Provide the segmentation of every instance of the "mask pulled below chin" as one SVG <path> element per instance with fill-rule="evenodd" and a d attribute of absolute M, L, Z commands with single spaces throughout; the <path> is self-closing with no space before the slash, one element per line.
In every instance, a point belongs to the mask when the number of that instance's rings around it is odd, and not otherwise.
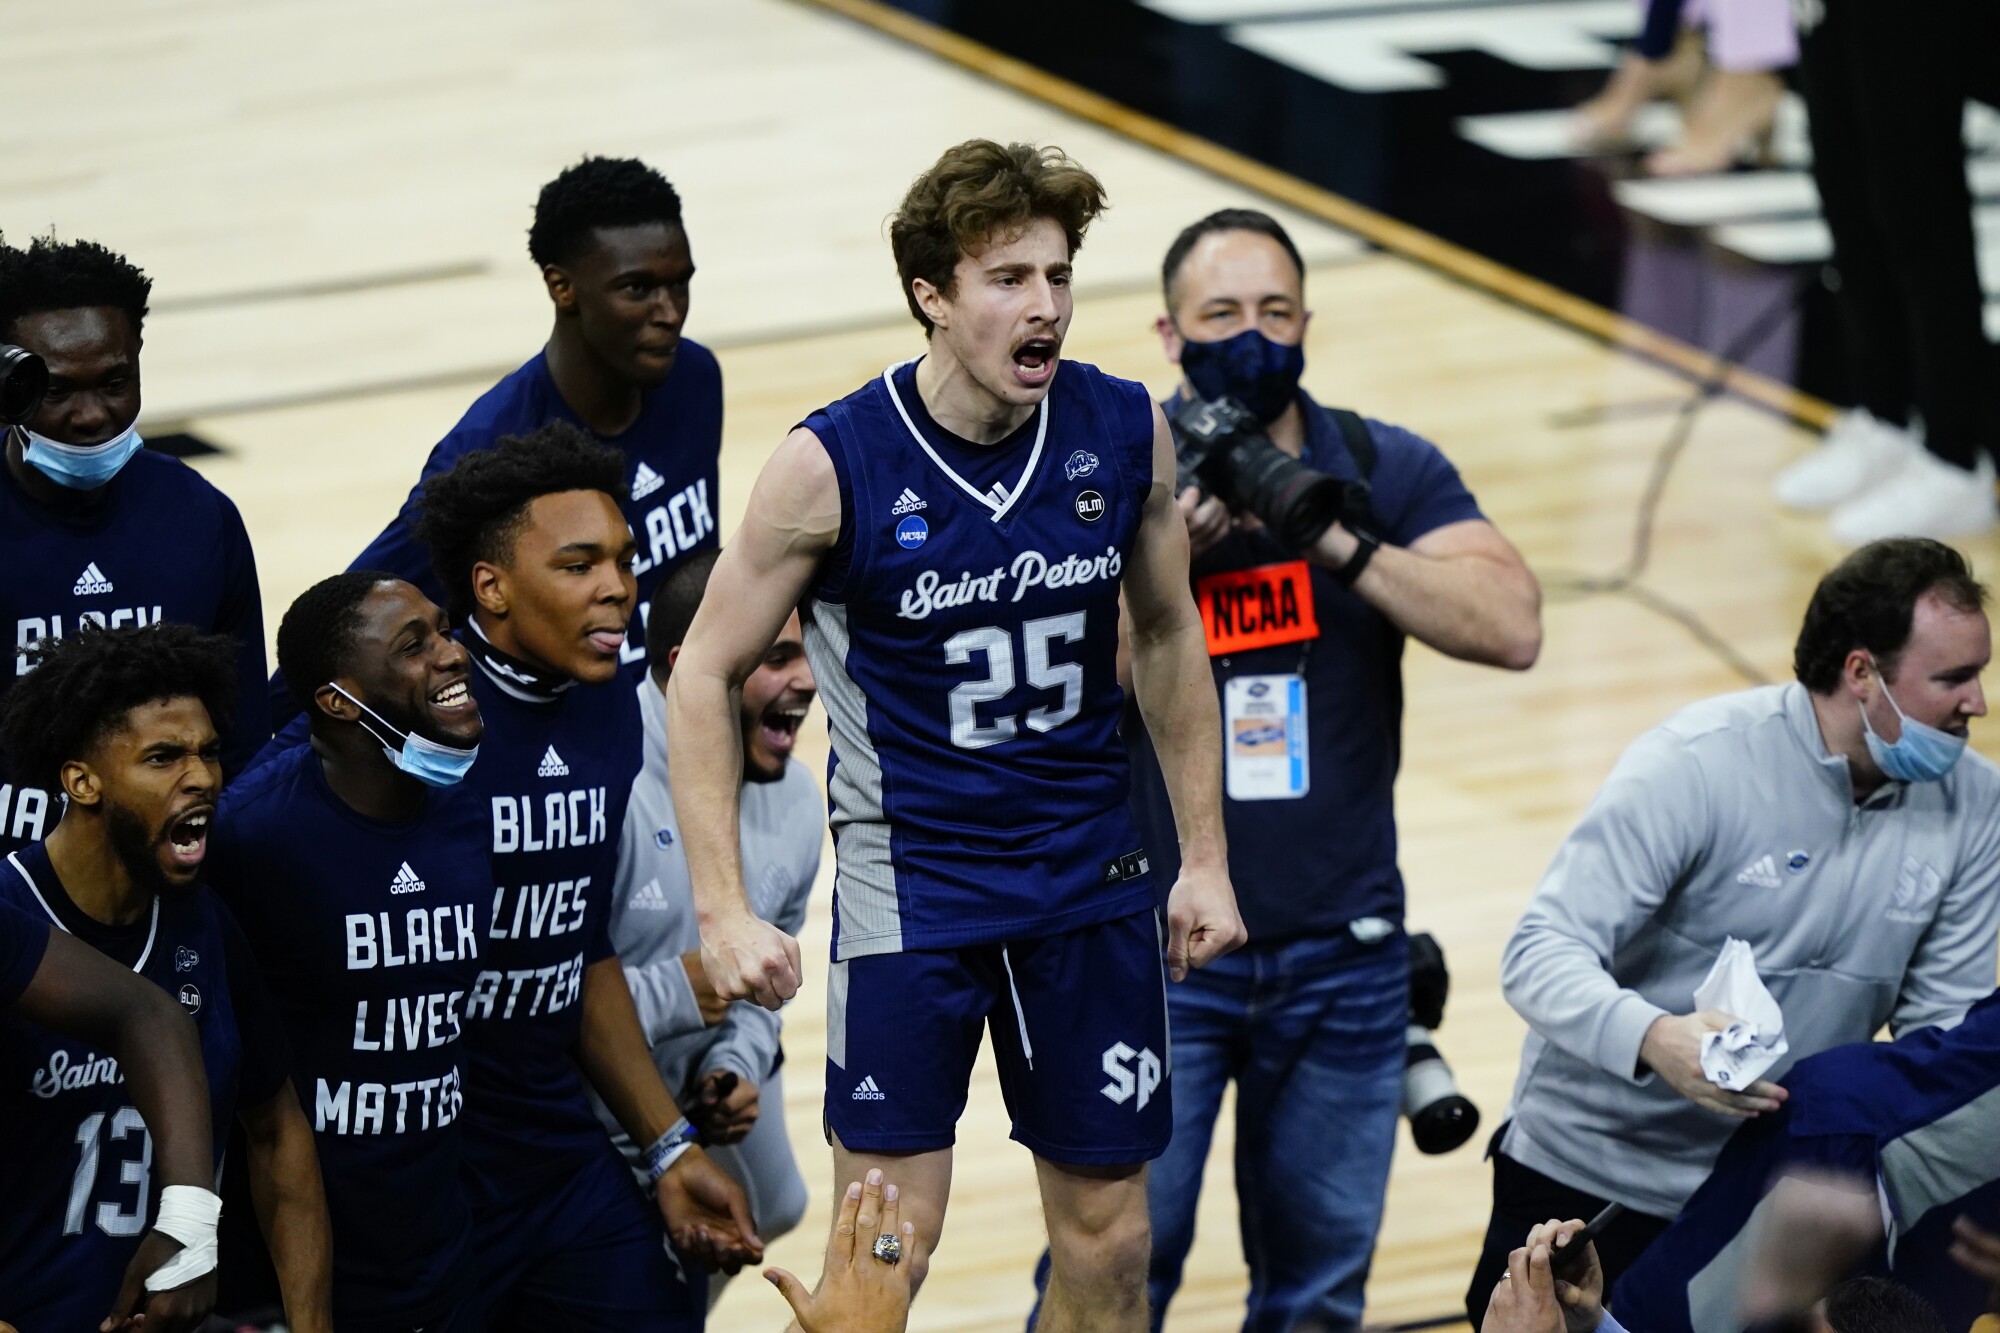
<path fill-rule="evenodd" d="M 87 491 L 103 486 L 115 477 L 143 445 L 135 422 L 113 440 L 93 446 L 77 446 L 61 443 L 22 427 L 18 428 L 23 436 L 25 461 L 56 483 L 70 489 Z"/>

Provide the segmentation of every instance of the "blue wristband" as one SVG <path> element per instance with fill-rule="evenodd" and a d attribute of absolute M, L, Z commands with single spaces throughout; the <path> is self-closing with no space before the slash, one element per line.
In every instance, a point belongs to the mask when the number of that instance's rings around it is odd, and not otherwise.
<path fill-rule="evenodd" d="M 646 1150 L 646 1155 L 649 1183 L 656 1185 L 676 1160 L 699 1142 L 699 1131 L 684 1116 L 658 1138 Z"/>

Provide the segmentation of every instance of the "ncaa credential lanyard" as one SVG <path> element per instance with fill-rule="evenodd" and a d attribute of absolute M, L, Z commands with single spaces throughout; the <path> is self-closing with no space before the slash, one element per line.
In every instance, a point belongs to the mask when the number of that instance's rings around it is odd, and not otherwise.
<path fill-rule="evenodd" d="M 1306 705 L 1305 671 L 1315 641 L 1309 638 L 1301 643 L 1298 667 L 1291 673 L 1233 676 L 1224 682 L 1223 699 L 1226 793 L 1231 800 L 1244 801 L 1299 799 L 1308 792 L 1310 783 Z"/>

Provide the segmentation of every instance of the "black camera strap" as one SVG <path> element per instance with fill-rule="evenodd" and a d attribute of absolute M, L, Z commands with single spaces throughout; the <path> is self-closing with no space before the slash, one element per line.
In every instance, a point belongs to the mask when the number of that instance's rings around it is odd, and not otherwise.
<path fill-rule="evenodd" d="M 1363 418 L 1349 409 L 1329 408 L 1357 470 L 1357 482 L 1348 486 L 1341 521 L 1351 531 L 1379 535 L 1371 500 L 1371 480 L 1378 458 L 1376 446 Z"/>

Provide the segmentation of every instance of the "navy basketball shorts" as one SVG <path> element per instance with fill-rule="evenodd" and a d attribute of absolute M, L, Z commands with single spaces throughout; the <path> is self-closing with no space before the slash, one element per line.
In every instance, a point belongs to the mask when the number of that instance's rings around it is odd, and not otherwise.
<path fill-rule="evenodd" d="M 1073 1165 L 1129 1165 L 1151 1160 L 1164 1152 L 1171 1134 L 1170 1056 L 1162 940 L 1157 915 L 1149 911 L 1063 934 L 945 951 L 910 951 L 860 957 L 832 965 L 828 1001 L 827 1129 L 850 1151 L 906 1154 L 952 1147 L 984 1028 L 991 1027 L 999 1076 L 1015 1139 L 1043 1159 Z"/>

